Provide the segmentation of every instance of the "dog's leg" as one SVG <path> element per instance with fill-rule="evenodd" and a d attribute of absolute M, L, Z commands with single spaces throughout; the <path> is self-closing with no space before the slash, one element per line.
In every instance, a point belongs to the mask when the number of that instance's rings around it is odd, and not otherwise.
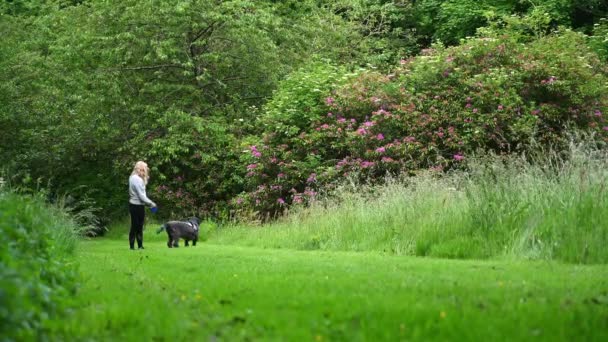
<path fill-rule="evenodd" d="M 168 238 L 167 245 L 170 249 L 171 248 L 173 247 L 173 237 L 171 233 L 167 230 L 167 234 Z"/>
<path fill-rule="evenodd" d="M 192 243 L 193 246 L 196 246 L 197 240 L 197 238 L 195 238 Z"/>
<path fill-rule="evenodd" d="M 189 245 L 189 240 L 185 240 L 185 247 L 188 247 Z"/>
<path fill-rule="evenodd" d="M 174 248 L 178 248 L 179 246 L 179 237 L 176 237 L 173 241 L 173 246 Z"/>

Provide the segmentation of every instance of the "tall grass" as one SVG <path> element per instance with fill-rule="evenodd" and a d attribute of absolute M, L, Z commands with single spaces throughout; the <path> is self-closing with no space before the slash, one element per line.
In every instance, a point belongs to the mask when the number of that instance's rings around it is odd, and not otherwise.
<path fill-rule="evenodd" d="M 0 224 L 3 232 L 6 233 L 10 230 L 21 229 L 24 233 L 32 234 L 32 239 L 38 239 L 43 237 L 51 243 L 55 252 L 64 255 L 70 255 L 74 250 L 80 238 L 93 228 L 92 226 L 79 224 L 78 217 L 84 213 L 73 213 L 62 199 L 53 204 L 46 203 L 43 194 L 24 194 L 8 189 L 0 190 Z"/>
<path fill-rule="evenodd" d="M 469 160 L 468 171 L 453 172 L 443 176 L 429 172 L 401 179 L 388 179 L 384 185 L 372 186 L 349 183 L 343 185 L 333 194 L 309 207 L 295 209 L 279 222 L 259 227 L 236 226 L 221 230 L 212 238 L 219 243 L 233 243 L 280 248 L 350 250 L 368 250 L 399 254 L 456 258 L 510 257 L 532 259 L 552 259 L 578 263 L 608 263 L 608 250 L 604 247 L 608 242 L 608 194 L 606 187 L 608 176 L 608 151 L 581 144 L 572 144 L 566 153 L 547 152 L 534 156 L 505 157 L 487 156 Z"/>

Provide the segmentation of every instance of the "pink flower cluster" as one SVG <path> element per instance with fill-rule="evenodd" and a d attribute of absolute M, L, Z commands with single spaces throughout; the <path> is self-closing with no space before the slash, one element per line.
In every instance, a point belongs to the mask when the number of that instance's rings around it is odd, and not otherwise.
<path fill-rule="evenodd" d="M 456 154 L 453 156 L 454 160 L 459 161 L 465 160 L 463 159 L 465 158 L 462 154 L 458 153 L 459 154 Z"/>
<path fill-rule="evenodd" d="M 541 80 L 541 84 L 550 84 L 554 83 L 557 79 L 555 76 L 551 76 L 547 79 L 545 79 Z"/>
<path fill-rule="evenodd" d="M 261 152 L 258 151 L 256 146 L 255 145 L 251 145 L 253 146 L 250 146 L 250 150 L 252 154 L 255 158 L 260 158 L 262 156 Z"/>
<path fill-rule="evenodd" d="M 316 182 L 316 177 L 317 177 L 316 173 L 311 173 L 307 179 L 307 183 L 312 183 Z"/>

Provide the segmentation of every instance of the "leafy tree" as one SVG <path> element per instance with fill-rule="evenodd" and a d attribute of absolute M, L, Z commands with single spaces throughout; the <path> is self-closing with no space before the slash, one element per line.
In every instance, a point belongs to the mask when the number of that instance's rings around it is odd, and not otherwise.
<path fill-rule="evenodd" d="M 420 45 L 427 46 L 438 40 L 447 45 L 453 45 L 458 44 L 460 40 L 468 36 L 474 36 L 477 28 L 483 27 L 489 23 L 488 18 L 507 17 L 513 14 L 518 15 L 525 15 L 537 13 L 546 13 L 550 18 L 550 29 L 554 29 L 561 25 L 591 33 L 593 26 L 599 19 L 608 15 L 608 4 L 601 0 L 484 0 L 480 1 L 466 0 L 420 0 L 415 2 L 416 24 Z"/>
<path fill-rule="evenodd" d="M 603 61 L 608 61 L 608 18 L 600 19 L 600 22 L 594 25 L 593 35 L 590 38 L 590 45 L 593 50 L 598 54 Z"/>
<path fill-rule="evenodd" d="M 170 182 L 183 176 L 190 182 L 206 181 L 189 190 L 198 194 L 196 210 L 208 211 L 235 192 L 240 192 L 238 173 L 220 163 L 237 159 L 235 152 L 239 147 L 234 137 L 256 131 L 252 125 L 258 108 L 270 97 L 278 81 L 291 71 L 316 56 L 345 61 L 352 57 L 359 32 L 328 8 L 313 1 L 287 2 L 234 0 L 221 2 L 206 0 L 145 2 L 129 0 L 96 2 L 48 2 L 36 7 L 36 2 L 21 1 L 22 6 L 5 15 L 0 25 L 7 40 L 0 49 L 3 58 L 0 64 L 6 72 L 1 76 L 0 97 L 3 106 L 0 121 L 7 130 L 2 136 L 1 157 L 6 160 L 12 176 L 23 181 L 40 179 L 56 192 L 70 192 L 94 198 L 108 216 L 122 212 L 124 199 L 124 180 L 134 161 L 146 158 L 155 169 L 152 190 L 159 184 L 168 187 L 175 193 L 182 185 Z M 167 197 L 164 205 L 171 206 L 179 201 Z M 233 126 L 240 121 L 248 124 Z"/>
<path fill-rule="evenodd" d="M 361 66 L 370 65 L 374 67 L 386 68 L 405 56 L 410 56 L 420 51 L 416 41 L 415 22 L 416 18 L 411 1 L 407 0 L 390 1 L 386 0 L 340 0 L 338 1 L 326 1 L 325 5 L 351 25 L 353 30 L 359 34 L 353 37 L 358 41 L 354 44 L 352 57 L 355 62 Z"/>

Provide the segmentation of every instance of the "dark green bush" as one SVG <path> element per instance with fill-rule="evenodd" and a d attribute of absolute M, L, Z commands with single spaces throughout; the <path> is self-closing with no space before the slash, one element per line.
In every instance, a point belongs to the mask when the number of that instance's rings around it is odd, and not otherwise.
<path fill-rule="evenodd" d="M 144 137 L 144 140 L 135 142 L 134 149 L 144 146 L 148 149 L 139 154 L 149 161 L 152 170 L 148 193 L 149 197 L 159 205 L 161 217 L 183 217 L 195 215 L 203 217 L 212 216 L 221 216 L 228 200 L 233 194 L 242 191 L 241 181 L 243 172 L 239 172 L 239 155 L 236 138 L 228 128 L 228 123 L 223 118 L 202 118 L 175 110 L 166 113 L 154 123 L 153 129 L 159 133 L 154 138 Z M 130 172 L 133 161 L 124 166 L 125 182 Z"/>
<path fill-rule="evenodd" d="M 77 236 L 75 224 L 60 211 L 45 204 L 37 198 L 4 192 L 0 191 L 0 330 L 2 334 L 2 340 L 16 340 L 20 341 L 43 340 L 49 336 L 51 324 L 63 314 L 68 306 L 70 298 L 76 291 L 77 272 L 76 265 L 70 262 L 70 255 L 75 247 Z"/>

